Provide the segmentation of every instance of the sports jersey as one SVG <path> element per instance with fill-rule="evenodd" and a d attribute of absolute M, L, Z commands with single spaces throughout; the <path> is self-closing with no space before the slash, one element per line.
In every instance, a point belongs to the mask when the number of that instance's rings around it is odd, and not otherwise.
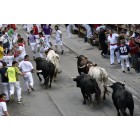
<path fill-rule="evenodd" d="M 120 55 L 128 55 L 129 51 L 130 51 L 130 47 L 127 45 L 123 45 L 125 46 L 120 46 L 115 49 L 115 51 L 118 51 L 119 49 Z"/>
<path fill-rule="evenodd" d="M 19 73 L 19 69 L 16 67 L 8 67 L 7 71 L 8 77 L 9 82 L 16 82 L 18 79 L 17 74 Z"/>

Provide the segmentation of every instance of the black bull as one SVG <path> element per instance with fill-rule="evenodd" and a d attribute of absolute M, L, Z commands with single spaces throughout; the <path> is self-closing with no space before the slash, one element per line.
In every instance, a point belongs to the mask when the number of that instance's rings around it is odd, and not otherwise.
<path fill-rule="evenodd" d="M 37 76 L 38 76 L 40 81 L 42 81 L 41 76 L 40 78 L 40 74 L 43 75 L 44 80 L 44 84 L 47 88 L 48 86 L 49 80 L 50 82 L 49 87 L 51 87 L 52 80 L 54 76 L 55 71 L 55 67 L 53 63 L 52 65 L 52 63 L 45 60 L 44 58 L 39 57 L 35 59 L 36 64 L 36 68 L 38 72 L 37 71 Z"/>
<path fill-rule="evenodd" d="M 97 79 L 92 78 L 88 75 L 83 74 L 79 76 L 78 76 L 75 78 L 73 78 L 73 82 L 74 80 L 77 84 L 77 88 L 78 87 L 80 88 L 84 99 L 83 104 L 86 104 L 86 100 L 89 100 L 91 103 L 92 99 L 92 94 L 95 93 L 95 98 L 99 104 L 100 94 L 101 96 L 101 91 L 96 80 Z"/>
<path fill-rule="evenodd" d="M 127 107 L 129 110 L 130 115 L 133 116 L 134 106 L 134 102 L 133 97 L 131 93 L 125 89 L 125 85 L 119 82 L 116 82 L 109 86 L 110 87 L 113 89 L 112 98 L 114 105 L 115 106 L 119 116 L 120 116 L 120 111 L 124 117 L 125 116 L 127 115 L 126 110 Z"/>

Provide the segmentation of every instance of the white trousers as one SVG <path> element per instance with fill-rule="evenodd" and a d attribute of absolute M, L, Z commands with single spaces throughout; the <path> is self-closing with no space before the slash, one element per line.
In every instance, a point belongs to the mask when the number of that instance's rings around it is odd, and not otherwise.
<path fill-rule="evenodd" d="M 39 43 L 39 39 L 39 35 L 34 35 L 36 39 L 36 43 Z M 39 48 L 39 44 L 37 45 Z"/>
<path fill-rule="evenodd" d="M 31 51 L 35 52 L 33 51 L 37 50 L 36 43 L 30 43 Z"/>
<path fill-rule="evenodd" d="M 129 56 L 127 55 L 120 55 L 121 64 L 122 70 L 123 72 L 125 70 L 125 66 L 124 61 L 126 62 L 126 67 L 129 67 L 130 69 Z"/>
<path fill-rule="evenodd" d="M 2 83 L 3 93 L 7 94 L 6 95 L 6 100 L 9 100 L 9 83 Z"/>
<path fill-rule="evenodd" d="M 10 95 L 13 95 L 15 93 L 15 89 L 16 91 L 18 102 L 21 98 L 21 92 L 20 81 L 15 81 L 17 82 L 10 82 L 9 85 L 10 91 Z"/>
<path fill-rule="evenodd" d="M 26 75 L 23 76 L 25 83 L 25 84 L 28 90 L 30 87 L 29 86 L 30 84 L 33 88 L 34 81 L 33 80 L 32 73 L 31 72 L 27 72 Z"/>
<path fill-rule="evenodd" d="M 71 31 L 72 25 L 70 23 L 67 27 L 67 34 L 70 39 L 71 36 Z"/>
<path fill-rule="evenodd" d="M 46 45 L 47 43 L 48 48 L 52 47 L 51 46 L 49 42 L 50 42 L 50 35 L 45 35 Z"/>
<path fill-rule="evenodd" d="M 112 45 L 114 46 L 110 45 L 110 62 L 111 64 L 114 63 L 114 52 L 117 47 L 117 45 Z M 117 58 L 117 62 L 120 63 L 120 56 L 119 52 L 115 52 Z"/>
<path fill-rule="evenodd" d="M 55 41 L 55 47 L 57 52 L 57 45 L 60 45 L 61 46 L 61 50 L 65 49 L 63 48 L 63 44 L 61 38 L 56 38 Z"/>

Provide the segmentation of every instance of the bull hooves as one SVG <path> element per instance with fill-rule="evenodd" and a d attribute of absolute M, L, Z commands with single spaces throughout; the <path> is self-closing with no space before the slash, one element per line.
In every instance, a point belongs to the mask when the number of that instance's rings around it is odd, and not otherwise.
<path fill-rule="evenodd" d="M 86 102 L 83 102 L 83 105 L 86 105 Z"/>
<path fill-rule="evenodd" d="M 58 73 L 62 73 L 62 70 L 61 70 L 59 71 L 58 72 Z"/>

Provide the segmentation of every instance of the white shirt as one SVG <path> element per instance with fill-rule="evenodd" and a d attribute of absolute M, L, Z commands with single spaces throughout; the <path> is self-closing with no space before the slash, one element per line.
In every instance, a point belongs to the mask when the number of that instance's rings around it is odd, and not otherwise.
<path fill-rule="evenodd" d="M 56 33 L 56 38 L 61 38 L 61 36 L 62 32 L 59 30 L 57 30 Z"/>
<path fill-rule="evenodd" d="M 111 44 L 116 44 L 117 43 L 117 39 L 119 35 L 115 33 L 113 33 L 111 38 L 109 34 L 108 38 L 108 42 Z"/>
<path fill-rule="evenodd" d="M 16 43 L 18 40 L 17 35 L 15 35 L 13 41 L 13 43 Z"/>
<path fill-rule="evenodd" d="M 6 62 L 6 63 L 8 67 L 12 66 L 12 62 L 14 61 L 14 56 L 13 55 L 11 56 L 4 56 L 2 60 L 5 62 Z"/>
<path fill-rule="evenodd" d="M 103 26 L 98 26 L 96 29 L 97 32 L 100 32 L 100 30 L 102 27 L 105 31 L 106 27 L 107 26 L 101 25 Z"/>
<path fill-rule="evenodd" d="M 4 116 L 6 114 L 3 112 L 7 111 L 7 107 L 5 102 L 0 102 L 0 116 Z"/>
<path fill-rule="evenodd" d="M 39 40 L 41 44 L 40 45 L 41 48 L 44 48 L 46 45 L 45 37 L 41 37 Z"/>
<path fill-rule="evenodd" d="M 0 40 L 4 43 L 8 42 L 9 37 L 8 36 L 6 33 L 3 35 L 2 35 Z"/>
<path fill-rule="evenodd" d="M 19 68 L 20 68 L 22 72 L 31 72 L 31 71 L 33 68 L 33 66 L 31 62 L 27 61 L 24 61 L 24 60 L 19 63 Z"/>
<path fill-rule="evenodd" d="M 82 25 L 85 29 L 89 31 L 90 29 L 91 31 L 91 27 L 87 24 L 82 24 Z"/>
<path fill-rule="evenodd" d="M 18 50 L 22 51 L 20 52 L 22 53 L 18 56 L 25 56 L 26 55 L 26 51 L 24 46 L 19 46 Z"/>

